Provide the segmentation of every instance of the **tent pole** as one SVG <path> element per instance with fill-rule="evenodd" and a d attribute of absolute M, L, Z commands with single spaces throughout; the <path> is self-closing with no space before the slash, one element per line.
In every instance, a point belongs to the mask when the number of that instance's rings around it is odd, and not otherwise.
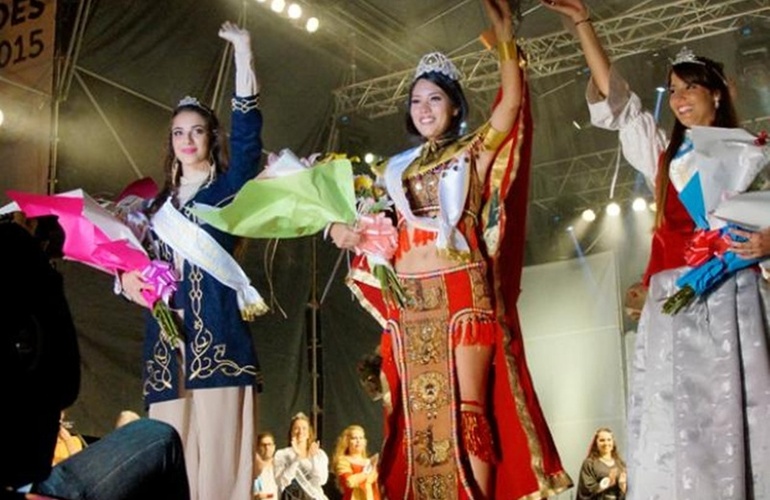
<path fill-rule="evenodd" d="M 322 432 L 321 426 L 322 422 L 321 379 L 320 368 L 320 350 L 319 333 L 320 305 L 318 299 L 318 284 L 317 273 L 318 269 L 317 265 L 318 255 L 317 251 L 318 239 L 314 237 L 311 241 L 311 295 L 309 304 L 310 310 L 310 340 L 311 388 L 312 405 L 311 416 L 312 423 L 318 437 L 320 439 Z"/>
<path fill-rule="evenodd" d="M 56 58 L 58 54 L 54 53 L 54 71 L 53 94 L 51 114 L 51 129 L 49 141 L 50 146 L 49 153 L 49 161 L 46 190 L 48 194 L 56 193 L 56 184 L 58 180 L 58 141 L 60 110 L 60 103 L 67 98 L 74 73 L 75 65 L 80 51 L 88 17 L 91 9 L 91 0 L 84 0 L 79 2 L 73 29 L 74 34 L 70 40 L 66 53 L 61 62 L 57 64 Z M 57 52 L 61 47 L 56 47 Z M 58 33 L 54 36 L 58 38 Z"/>
<path fill-rule="evenodd" d="M 215 84 L 215 88 L 213 93 L 210 106 L 215 112 L 219 111 L 220 104 L 223 94 L 223 89 L 225 77 L 230 71 L 231 63 L 231 57 L 233 50 L 230 43 L 226 43 L 221 59 L 217 77 Z M 247 15 L 247 2 L 243 0 L 241 11 L 238 18 L 237 25 L 243 28 L 246 28 Z"/>

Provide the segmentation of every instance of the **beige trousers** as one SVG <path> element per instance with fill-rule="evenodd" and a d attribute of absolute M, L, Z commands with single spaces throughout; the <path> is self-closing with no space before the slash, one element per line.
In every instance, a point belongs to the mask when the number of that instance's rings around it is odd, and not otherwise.
<path fill-rule="evenodd" d="M 182 390 L 181 398 L 150 405 L 149 417 L 171 424 L 179 433 L 183 443 L 190 490 L 191 500 L 251 500 L 254 447 L 258 418 L 258 398 L 253 386 Z"/>

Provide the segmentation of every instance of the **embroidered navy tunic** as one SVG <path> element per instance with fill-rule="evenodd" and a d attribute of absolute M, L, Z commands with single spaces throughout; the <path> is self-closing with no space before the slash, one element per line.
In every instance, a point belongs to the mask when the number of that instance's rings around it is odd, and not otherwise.
<path fill-rule="evenodd" d="M 182 359 L 160 333 L 158 325 L 148 312 L 143 355 L 143 393 L 146 405 L 178 398 L 182 373 L 185 389 L 192 389 L 256 385 L 260 390 L 262 377 L 248 325 L 241 317 L 235 291 L 221 283 L 198 266 L 184 261 L 182 280 L 172 299 L 172 307 L 183 309 L 184 369 L 179 366 Z M 226 205 L 246 181 L 255 177 L 258 172 L 262 146 L 261 136 L 262 116 L 258 108 L 244 111 L 242 106 L 233 106 L 230 143 L 231 158 L 228 171 L 219 174 L 208 186 L 203 187 L 179 210 L 189 219 L 198 224 L 220 244 L 231 255 L 238 238 L 222 232 L 198 220 L 188 209 L 196 202 L 214 206 Z M 161 243 L 161 257 L 169 262 L 173 261 L 172 251 Z M 236 97 L 235 101 L 254 99 Z"/>

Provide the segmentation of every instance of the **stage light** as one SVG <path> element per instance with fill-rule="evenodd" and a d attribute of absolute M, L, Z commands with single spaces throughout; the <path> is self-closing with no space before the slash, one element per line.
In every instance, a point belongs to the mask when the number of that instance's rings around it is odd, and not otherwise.
<path fill-rule="evenodd" d="M 289 7 L 287 12 L 290 19 L 299 19 L 302 15 L 302 10 L 301 6 L 295 3 L 292 3 Z"/>
<path fill-rule="evenodd" d="M 283 11 L 285 7 L 285 0 L 272 0 L 271 4 L 271 8 L 274 12 L 279 13 L 283 12 Z"/>
<path fill-rule="evenodd" d="M 264 3 L 267 1 L 265 0 L 255 0 L 259 3 Z"/>
<path fill-rule="evenodd" d="M 320 24 L 318 19 L 314 17 L 310 17 L 307 21 L 306 26 L 306 30 L 311 33 L 312 33 L 316 32 L 319 28 L 319 24 Z"/>
<path fill-rule="evenodd" d="M 618 204 L 614 202 L 611 202 L 607 205 L 606 210 L 606 214 L 609 216 L 614 217 L 618 216 L 621 212 L 621 208 Z"/>
<path fill-rule="evenodd" d="M 566 230 L 569 233 L 573 233 L 574 231 L 574 226 L 571 225 L 567 227 Z"/>
<path fill-rule="evenodd" d="M 596 213 L 591 209 L 587 209 L 582 212 L 581 217 L 584 221 L 589 222 L 593 222 L 596 218 Z"/>
<path fill-rule="evenodd" d="M 366 153 L 364 157 L 364 161 L 368 164 L 372 164 L 375 160 L 375 155 L 371 153 Z"/>
<path fill-rule="evenodd" d="M 659 123 L 661 110 L 664 94 L 666 90 L 663 86 L 657 86 L 656 89 L 656 102 L 653 115 L 656 123 Z"/>
<path fill-rule="evenodd" d="M 4 121 L 4 114 L 2 110 L 0 110 L 0 125 L 1 127 Z"/>
<path fill-rule="evenodd" d="M 647 203 L 645 199 L 640 197 L 638 197 L 633 201 L 632 206 L 633 211 L 638 212 L 644 211 L 647 207 Z"/>

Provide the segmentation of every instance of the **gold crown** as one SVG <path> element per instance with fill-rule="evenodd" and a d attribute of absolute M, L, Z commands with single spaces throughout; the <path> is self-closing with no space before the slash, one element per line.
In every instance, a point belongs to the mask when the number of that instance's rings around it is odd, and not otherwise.
<path fill-rule="evenodd" d="M 447 56 L 439 52 L 433 52 L 423 56 L 418 64 L 413 81 L 416 80 L 426 74 L 432 72 L 440 73 L 457 82 L 461 77 L 460 72 Z"/>

